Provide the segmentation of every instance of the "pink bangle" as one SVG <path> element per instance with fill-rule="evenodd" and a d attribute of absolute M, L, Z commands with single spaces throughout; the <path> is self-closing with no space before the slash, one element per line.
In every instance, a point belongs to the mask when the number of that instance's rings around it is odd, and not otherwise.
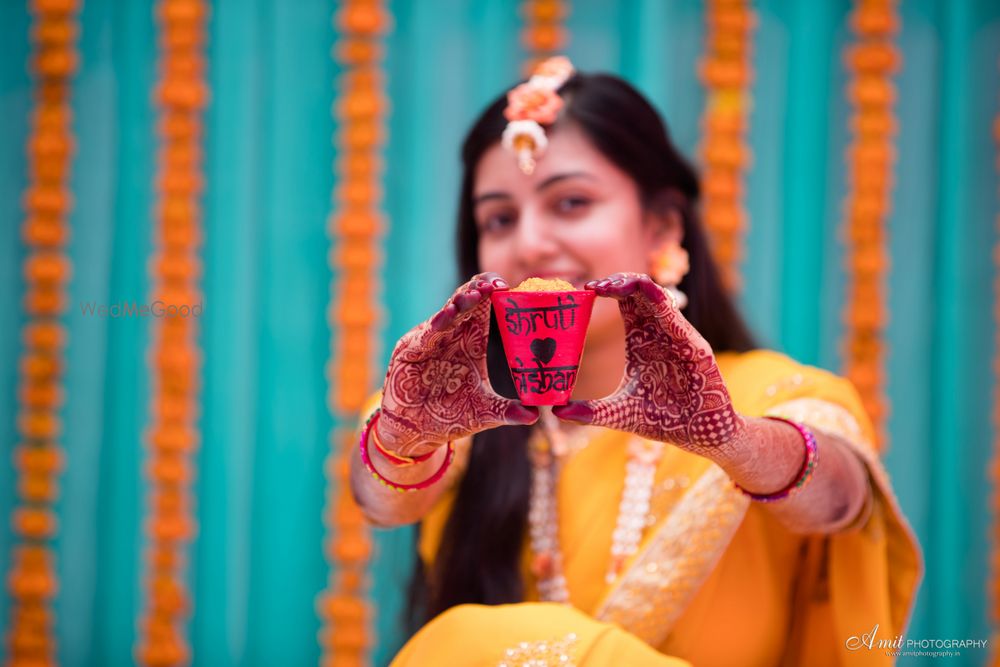
<path fill-rule="evenodd" d="M 384 477 L 374 466 L 369 455 L 368 448 L 369 435 L 380 411 L 376 411 L 367 421 L 362 431 L 359 444 L 361 460 L 371 476 L 385 486 L 398 492 L 415 491 L 429 487 L 441 479 L 453 461 L 454 455 L 454 448 L 450 440 L 447 445 L 447 453 L 444 461 L 438 470 L 427 479 L 413 484 L 401 484 Z"/>
<path fill-rule="evenodd" d="M 793 482 L 779 491 L 769 494 L 758 494 L 750 492 L 736 484 L 737 489 L 753 500 L 766 503 L 785 499 L 797 493 L 809 482 L 813 475 L 818 461 L 818 451 L 816 438 L 812 432 L 802 424 L 778 416 L 766 416 L 765 418 L 783 422 L 796 428 L 804 440 L 806 451 L 806 457 L 801 469 Z"/>
<path fill-rule="evenodd" d="M 376 428 L 377 423 L 380 417 L 381 409 L 377 408 L 375 412 L 369 417 L 370 427 L 366 424 L 370 432 L 370 438 L 379 452 L 385 458 L 393 465 L 399 467 L 407 467 L 425 461 L 432 457 L 437 450 L 435 449 L 418 456 L 410 457 L 389 451 L 383 447 L 379 440 Z"/>

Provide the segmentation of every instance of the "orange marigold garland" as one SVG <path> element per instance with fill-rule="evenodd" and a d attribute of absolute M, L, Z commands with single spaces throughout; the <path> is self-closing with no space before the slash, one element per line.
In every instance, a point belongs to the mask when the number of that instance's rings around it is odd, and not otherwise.
<path fill-rule="evenodd" d="M 335 140 L 338 150 L 333 212 L 329 222 L 331 245 L 329 259 L 334 279 L 328 316 L 331 329 L 331 357 L 327 372 L 330 389 L 328 403 L 335 420 L 344 426 L 331 434 L 331 449 L 327 463 L 328 490 L 325 517 L 328 533 L 324 549 L 331 568 L 327 588 L 318 600 L 318 610 L 323 622 L 319 637 L 323 665 L 365 665 L 368 661 L 372 612 L 367 602 L 367 569 L 372 545 L 365 521 L 350 494 L 348 478 L 350 456 L 356 445 L 358 416 L 379 377 L 376 367 L 380 335 L 380 248 L 385 226 L 381 209 L 383 158 L 388 110 L 385 75 L 381 64 L 384 58 L 383 40 L 393 22 L 383 0 L 347 0 L 336 12 L 333 23 L 339 34 L 333 55 L 342 67 L 333 113 L 339 125 Z"/>
<path fill-rule="evenodd" d="M 751 64 L 751 44 L 756 17 L 746 0 L 708 0 L 706 7 L 707 38 L 705 54 L 700 62 L 699 73 L 706 90 L 706 106 L 702 120 L 702 140 L 700 148 L 703 162 L 703 218 L 709 233 L 713 253 L 720 266 L 724 283 L 731 291 L 739 291 L 742 287 L 739 267 L 744 255 L 744 234 L 747 227 L 747 214 L 744 206 L 745 180 L 751 157 L 747 142 L 748 120 L 752 105 L 750 91 L 753 75 Z"/>
<path fill-rule="evenodd" d="M 144 577 L 145 603 L 139 623 L 135 657 L 139 664 L 149 666 L 189 665 L 192 657 L 186 627 L 192 604 L 187 584 L 187 550 L 197 531 L 192 488 L 195 473 L 193 456 L 200 444 L 199 418 L 201 357 L 197 307 L 202 303 L 200 246 L 202 242 L 201 199 L 204 187 L 203 159 L 203 114 L 208 101 L 205 54 L 209 5 L 203 0 L 160 0 L 156 12 L 158 28 L 158 79 L 155 91 L 158 148 L 156 180 L 156 242 L 149 266 L 151 303 L 157 316 L 151 319 L 151 341 L 147 359 L 151 381 L 150 417 L 144 440 L 147 451 L 144 473 L 149 484 L 143 528 L 145 538 Z"/>
<path fill-rule="evenodd" d="M 569 40 L 569 34 L 563 23 L 570 13 L 570 3 L 562 0 L 524 0 L 519 8 L 524 21 L 524 27 L 521 33 L 521 42 L 528 54 L 524 67 L 524 75 L 528 77 L 540 62 L 551 56 L 564 52 Z"/>
<path fill-rule="evenodd" d="M 847 192 L 843 230 L 847 247 L 846 267 L 847 291 L 845 306 L 845 332 L 843 350 L 846 376 L 854 383 L 875 426 L 879 443 L 885 443 L 885 424 L 888 414 L 888 400 L 885 394 L 884 360 L 887 317 L 886 279 L 889 263 L 887 223 L 890 210 L 896 152 L 893 142 L 899 128 L 894 114 L 895 90 L 892 77 L 901 65 L 901 54 L 894 42 L 899 30 L 899 19 L 895 0 L 857 0 L 850 16 L 850 26 L 855 38 L 845 53 L 845 61 L 849 71 L 848 98 L 851 106 L 850 127 L 852 138 L 847 150 Z"/>
<path fill-rule="evenodd" d="M 12 517 L 14 541 L 7 581 L 11 604 L 5 639 L 9 665 L 55 664 L 57 654 L 53 601 L 58 591 L 55 552 L 51 545 L 58 531 L 55 504 L 59 496 L 59 477 L 64 465 L 60 411 L 64 401 L 64 363 L 68 334 L 61 320 L 68 303 L 67 289 L 72 267 L 65 250 L 70 237 L 69 218 L 72 200 L 69 188 L 69 175 L 75 144 L 72 132 L 71 83 L 78 66 L 79 4 L 76 0 L 35 0 L 29 4 L 33 15 L 30 66 L 33 78 L 33 104 L 27 149 L 29 174 L 23 201 L 25 216 L 21 233 L 27 252 L 22 268 L 25 283 L 23 345 L 19 367 L 17 430 L 20 440 L 12 455 L 17 477 L 17 504 Z"/>

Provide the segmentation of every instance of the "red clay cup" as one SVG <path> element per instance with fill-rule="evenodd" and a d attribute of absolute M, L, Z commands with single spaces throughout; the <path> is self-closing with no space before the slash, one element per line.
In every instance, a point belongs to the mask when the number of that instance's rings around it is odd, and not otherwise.
<path fill-rule="evenodd" d="M 569 401 L 576 379 L 595 296 L 593 290 L 538 292 L 504 290 L 491 293 L 491 300 L 500 330 L 503 345 L 517 393 L 524 405 L 562 405 Z"/>

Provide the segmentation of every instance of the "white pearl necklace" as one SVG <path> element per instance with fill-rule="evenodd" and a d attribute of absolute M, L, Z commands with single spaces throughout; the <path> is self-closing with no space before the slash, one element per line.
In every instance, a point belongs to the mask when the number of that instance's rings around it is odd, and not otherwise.
<path fill-rule="evenodd" d="M 589 440 L 587 432 L 581 432 L 572 440 L 565 436 L 552 412 L 543 409 L 540 422 L 545 438 L 536 437 L 531 441 L 532 487 L 529 514 L 530 538 L 533 557 L 531 569 L 536 578 L 539 596 L 541 600 L 569 603 L 569 595 L 563 570 L 562 555 L 558 538 L 558 518 L 556 492 L 561 468 L 570 455 L 585 447 Z M 612 540 L 610 564 L 606 577 L 607 584 L 613 583 L 620 574 L 625 561 L 637 551 L 646 527 L 656 470 L 664 449 L 664 443 L 634 437 L 628 444 L 624 486 Z"/>
<path fill-rule="evenodd" d="M 625 561 L 637 552 L 644 531 L 647 525 L 655 473 L 665 445 L 661 442 L 635 438 L 629 442 L 624 487 L 615 530 L 612 537 L 611 559 L 606 577 L 606 583 L 612 584 L 620 573 Z"/>

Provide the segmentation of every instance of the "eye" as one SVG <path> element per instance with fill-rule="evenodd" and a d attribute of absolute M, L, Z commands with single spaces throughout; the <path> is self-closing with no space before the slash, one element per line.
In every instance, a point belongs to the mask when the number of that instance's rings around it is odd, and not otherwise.
<path fill-rule="evenodd" d="M 516 222 L 516 217 L 513 211 L 507 210 L 502 210 L 489 213 L 481 217 L 477 224 L 481 234 L 488 234 L 499 233 L 511 227 Z"/>
<path fill-rule="evenodd" d="M 581 211 L 591 204 L 591 200 L 587 197 L 575 195 L 557 198 L 555 205 L 556 210 L 561 213 L 573 213 Z"/>

